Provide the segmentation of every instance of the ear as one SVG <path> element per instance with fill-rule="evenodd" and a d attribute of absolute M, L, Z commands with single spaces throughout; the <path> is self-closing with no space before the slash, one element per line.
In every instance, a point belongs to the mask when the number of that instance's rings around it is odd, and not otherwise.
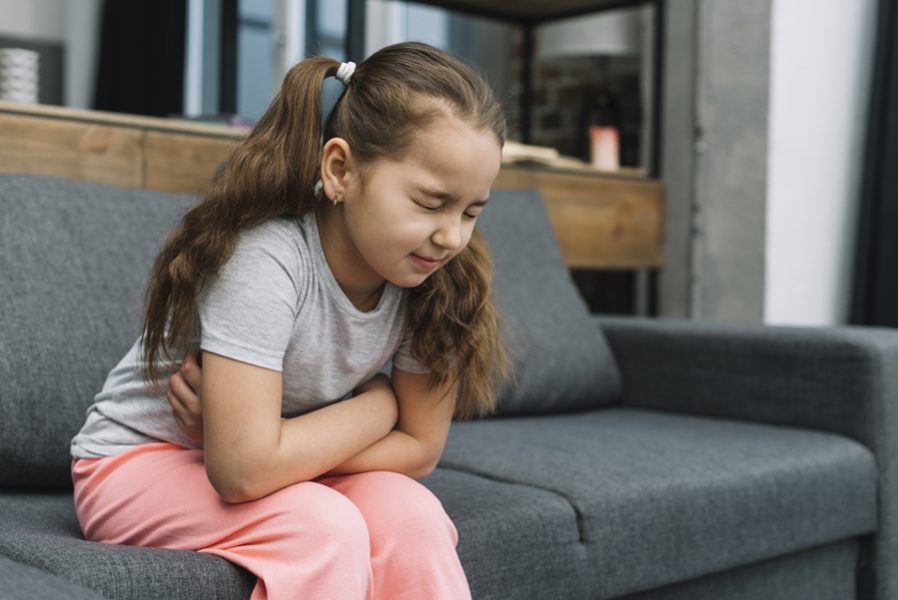
<path fill-rule="evenodd" d="M 343 139 L 336 137 L 327 141 L 323 147 L 320 173 L 326 198 L 332 199 L 344 196 L 351 177 L 351 151 L 347 142 Z"/>

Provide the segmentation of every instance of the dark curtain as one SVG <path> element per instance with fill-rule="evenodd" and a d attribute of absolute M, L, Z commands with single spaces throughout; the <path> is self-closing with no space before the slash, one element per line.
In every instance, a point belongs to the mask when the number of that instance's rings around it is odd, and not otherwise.
<path fill-rule="evenodd" d="M 183 113 L 183 85 L 185 50 L 186 0 L 155 0 L 149 1 L 105 0 L 102 12 L 100 54 L 94 108 L 101 110 L 156 116 L 163 116 Z"/>
<path fill-rule="evenodd" d="M 864 167 L 851 318 L 851 323 L 858 324 L 898 327 L 898 39 L 898 10 L 893 0 L 879 0 L 874 70 Z"/>

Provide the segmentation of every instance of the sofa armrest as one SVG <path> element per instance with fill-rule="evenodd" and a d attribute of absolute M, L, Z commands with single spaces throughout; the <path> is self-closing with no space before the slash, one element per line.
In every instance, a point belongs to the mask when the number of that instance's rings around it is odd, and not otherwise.
<path fill-rule="evenodd" d="M 622 381 L 622 405 L 814 429 L 846 435 L 869 447 L 876 456 L 879 473 L 879 524 L 877 534 L 861 564 L 870 562 L 869 583 L 878 600 L 898 598 L 898 506 L 898 330 L 862 327 L 776 327 L 757 324 L 730 324 L 630 318 L 600 317 L 596 319 L 606 336 L 619 367 Z"/>
<path fill-rule="evenodd" d="M 808 428 L 848 435 L 871 447 L 876 444 L 877 428 L 889 424 L 889 431 L 898 433 L 898 335 L 896 330 L 854 327 L 809 328 L 606 317 L 597 319 L 610 344 L 622 377 L 623 405 Z"/>

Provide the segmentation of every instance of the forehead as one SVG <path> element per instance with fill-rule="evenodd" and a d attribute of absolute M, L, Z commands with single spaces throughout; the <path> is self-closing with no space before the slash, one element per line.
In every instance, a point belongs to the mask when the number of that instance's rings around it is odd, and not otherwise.
<path fill-rule="evenodd" d="M 415 135 L 408 152 L 402 161 L 408 177 L 415 183 L 439 188 L 459 198 L 479 198 L 487 196 L 501 164 L 501 149 L 495 135 L 489 130 L 476 128 L 455 118 L 440 117 Z"/>

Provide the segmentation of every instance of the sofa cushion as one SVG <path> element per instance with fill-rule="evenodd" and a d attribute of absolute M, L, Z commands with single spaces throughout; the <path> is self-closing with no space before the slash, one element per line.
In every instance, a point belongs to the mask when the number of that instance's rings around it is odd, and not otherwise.
<path fill-rule="evenodd" d="M 580 542 L 575 513 L 570 504 L 557 494 L 523 485 L 495 481 L 475 475 L 439 469 L 423 482 L 438 496 L 459 532 L 458 552 L 475 598 L 482 600 L 506 600 L 510 589 L 516 590 L 515 598 L 522 600 L 552 597 L 584 598 L 585 553 Z M 0 554 L 93 588 L 108 597 L 123 600 L 133 599 L 248 598 L 254 584 L 254 577 L 219 557 L 191 552 L 92 543 L 81 539 L 70 493 L 6 492 L 0 495 Z"/>
<path fill-rule="evenodd" d="M 517 380 L 500 393 L 498 413 L 505 415 L 534 414 L 578 410 L 610 404 L 619 399 L 620 383 L 616 364 L 603 335 L 590 317 L 586 305 L 573 283 L 561 253 L 542 198 L 536 189 L 515 191 L 493 190 L 489 204 L 477 222 L 489 243 L 495 266 L 495 295 L 506 329 L 506 344 L 512 355 Z"/>
<path fill-rule="evenodd" d="M 0 326 L 0 412 L 0 485 L 71 485 L 69 442 L 83 423 L 85 412 L 113 366 L 119 361 L 138 336 L 142 296 L 147 274 L 164 236 L 191 202 L 189 197 L 45 177 L 0 175 Z"/>
<path fill-rule="evenodd" d="M 686 582 L 621 597 L 615 600 L 793 600 L 802 599 L 825 600 L 843 600 L 870 599 L 859 588 L 857 567 L 862 545 L 861 540 L 853 539 L 838 542 L 824 546 L 726 571 Z"/>
<path fill-rule="evenodd" d="M 2 597 L 6 600 L 58 600 L 62 599 L 71 600 L 103 600 L 103 597 L 77 584 L 55 576 L 47 572 L 4 558 L 0 558 L 0 582 L 2 582 Z"/>
<path fill-rule="evenodd" d="M 551 491 L 463 472 L 438 468 L 422 482 L 438 497 L 458 530 L 459 539 L 457 550 L 474 598 L 481 600 L 539 600 L 547 598 L 586 599 L 586 555 L 578 532 L 576 511 L 564 498 Z"/>
<path fill-rule="evenodd" d="M 578 414 L 486 420 L 454 424 L 440 466 L 506 482 L 527 485 L 555 493 L 567 500 L 575 510 L 587 559 L 587 589 L 589 598 L 610 598 L 683 581 L 874 531 L 876 526 L 876 465 L 870 450 L 848 438 L 813 431 L 627 409 L 606 409 Z"/>
<path fill-rule="evenodd" d="M 74 511 L 72 493 L 4 492 L 0 498 L 0 554 L 93 589 L 107 597 L 124 600 L 131 599 L 187 600 L 197 598 L 249 598 L 256 577 L 218 556 L 183 551 L 134 547 L 90 542 L 83 540 Z"/>

